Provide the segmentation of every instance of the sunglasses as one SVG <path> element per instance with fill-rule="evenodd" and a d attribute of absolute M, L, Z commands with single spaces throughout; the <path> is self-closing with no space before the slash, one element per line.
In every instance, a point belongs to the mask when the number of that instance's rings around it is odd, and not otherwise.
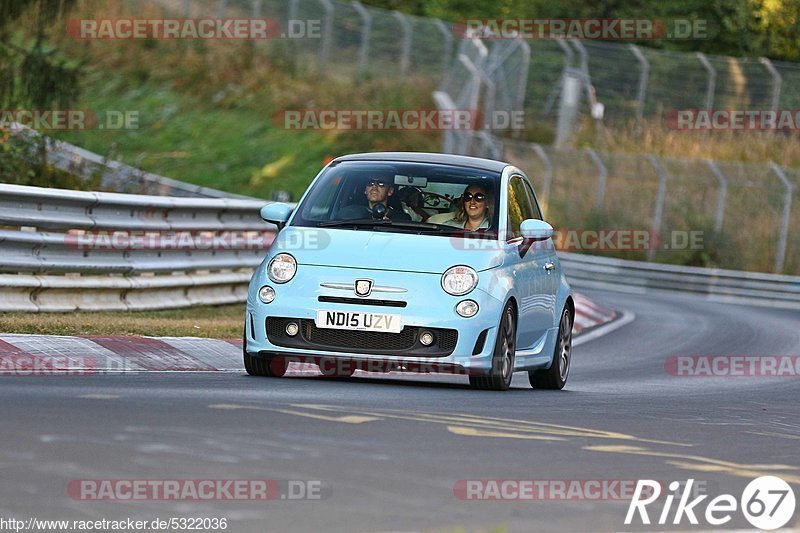
<path fill-rule="evenodd" d="M 386 181 L 380 180 L 372 180 L 368 182 L 367 183 L 367 187 L 378 187 L 382 188 L 387 186 L 387 185 Z"/>
<path fill-rule="evenodd" d="M 462 195 L 464 202 L 468 202 L 473 200 L 473 197 L 476 202 L 481 202 L 485 201 L 486 197 L 487 196 L 483 193 L 476 193 L 474 194 L 472 193 L 467 192 Z"/>

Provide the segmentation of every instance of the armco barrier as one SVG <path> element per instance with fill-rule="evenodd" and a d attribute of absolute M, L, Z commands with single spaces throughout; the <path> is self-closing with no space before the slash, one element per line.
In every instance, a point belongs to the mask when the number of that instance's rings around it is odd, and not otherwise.
<path fill-rule="evenodd" d="M 186 198 L 95 192 L 82 192 L 3 184 L 0 188 L 0 228 L 0 292 L 0 311 L 37 311 L 64 312 L 78 310 L 139 310 L 184 307 L 201 304 L 224 304 L 244 301 L 252 269 L 261 261 L 274 233 L 274 227 L 260 219 L 259 210 L 265 202 L 257 200 Z M 120 230 L 136 232 L 189 232 L 216 235 L 226 232 L 251 232 L 262 239 L 263 246 L 255 248 L 243 239 L 230 239 L 224 247 L 211 249 L 183 249 L 172 245 L 139 250 L 76 246 L 77 236 L 88 230 L 96 232 Z"/>
<path fill-rule="evenodd" d="M 77 310 L 141 310 L 185 307 L 193 305 L 243 302 L 246 298 L 247 285 L 252 271 L 262 258 L 276 228 L 260 219 L 259 210 L 264 202 L 255 200 L 179 198 L 96 192 L 82 192 L 0 184 L 0 311 L 66 312 Z M 698 293 L 729 302 L 800 309 L 800 277 L 646 263 L 570 253 L 559 253 L 568 279 L 577 288 L 621 289 L 629 291 L 665 290 Z M 246 241 L 232 240 L 226 246 L 214 249 L 177 249 L 173 246 L 140 250 L 118 249 L 82 249 L 68 239 L 86 230 L 101 231 L 117 229 L 140 232 L 185 231 L 219 234 L 227 231 L 256 232 L 265 237 L 260 248 L 249 247 Z"/>
<path fill-rule="evenodd" d="M 782 275 L 642 262 L 562 252 L 559 256 L 568 279 L 573 286 L 580 288 L 619 289 L 629 292 L 644 292 L 654 290 L 686 292 L 705 295 L 710 299 L 727 302 L 795 309 L 800 309 L 800 277 Z"/>

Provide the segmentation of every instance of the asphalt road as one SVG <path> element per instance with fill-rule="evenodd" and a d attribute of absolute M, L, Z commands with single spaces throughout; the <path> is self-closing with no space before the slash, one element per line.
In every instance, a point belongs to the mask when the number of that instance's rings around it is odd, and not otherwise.
<path fill-rule="evenodd" d="M 583 531 L 666 530 L 668 526 L 623 525 L 629 500 L 474 501 L 458 498 L 457 481 L 473 479 L 578 480 L 695 480 L 712 496 L 728 492 L 738 497 L 751 478 L 772 473 L 791 481 L 800 499 L 800 378 L 734 378 L 674 377 L 665 372 L 664 363 L 670 355 L 800 355 L 800 318 L 796 312 L 715 303 L 685 295 L 637 295 L 585 290 L 598 303 L 635 313 L 635 320 L 606 335 L 576 347 L 568 388 L 559 392 L 531 390 L 524 374 L 516 374 L 513 389 L 506 393 L 472 391 L 463 377 L 421 377 L 414 379 L 253 378 L 241 373 L 154 373 L 57 378 L 0 377 L 0 517 L 90 520 L 132 518 L 227 517 L 229 531 Z M 322 499 L 254 501 L 84 501 L 67 495 L 70 479 L 251 479 L 322 481 Z M 725 528 L 749 527 L 740 512 Z M 664 501 L 653 504 L 652 520 L 657 520 Z M 686 522 L 670 528 L 699 530 Z M 790 523 L 798 526 L 798 511 Z"/>

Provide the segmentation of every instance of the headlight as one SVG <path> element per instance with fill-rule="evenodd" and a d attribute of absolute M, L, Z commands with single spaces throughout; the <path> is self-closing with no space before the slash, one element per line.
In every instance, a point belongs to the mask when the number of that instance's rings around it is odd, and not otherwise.
<path fill-rule="evenodd" d="M 262 302 L 268 304 L 274 301 L 276 295 L 274 289 L 269 286 L 263 286 L 259 291 L 259 297 Z"/>
<path fill-rule="evenodd" d="M 467 266 L 454 266 L 446 271 L 442 277 L 441 284 L 444 291 L 451 295 L 458 296 L 464 295 L 472 291 L 478 283 L 478 276 L 474 269 Z"/>
<path fill-rule="evenodd" d="M 269 263 L 267 269 L 267 273 L 270 279 L 276 283 L 285 283 L 291 280 L 295 275 L 297 268 L 297 264 L 295 260 L 291 255 L 284 253 L 280 253 L 274 257 Z"/>
<path fill-rule="evenodd" d="M 456 312 L 461 316 L 465 318 L 469 318 L 473 316 L 478 312 L 479 308 L 478 304 L 473 300 L 462 300 L 456 307 Z"/>

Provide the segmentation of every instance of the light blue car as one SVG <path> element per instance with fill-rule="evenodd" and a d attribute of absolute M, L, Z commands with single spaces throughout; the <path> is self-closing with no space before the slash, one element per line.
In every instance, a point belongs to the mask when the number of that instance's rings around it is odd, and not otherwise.
<path fill-rule="evenodd" d="M 343 156 L 329 163 L 314 180 L 295 208 L 279 203 L 270 203 L 260 210 L 263 218 L 280 229 L 266 257 L 250 281 L 244 331 L 244 366 L 250 375 L 281 377 L 291 361 L 314 362 L 327 374 L 349 377 L 355 370 L 465 373 L 475 389 L 508 390 L 513 372 L 527 371 L 533 388 L 562 389 L 567 381 L 571 361 L 574 302 L 551 240 L 553 228 L 544 221 L 530 180 L 521 170 L 507 163 L 463 156 L 422 153 L 371 153 Z"/>

